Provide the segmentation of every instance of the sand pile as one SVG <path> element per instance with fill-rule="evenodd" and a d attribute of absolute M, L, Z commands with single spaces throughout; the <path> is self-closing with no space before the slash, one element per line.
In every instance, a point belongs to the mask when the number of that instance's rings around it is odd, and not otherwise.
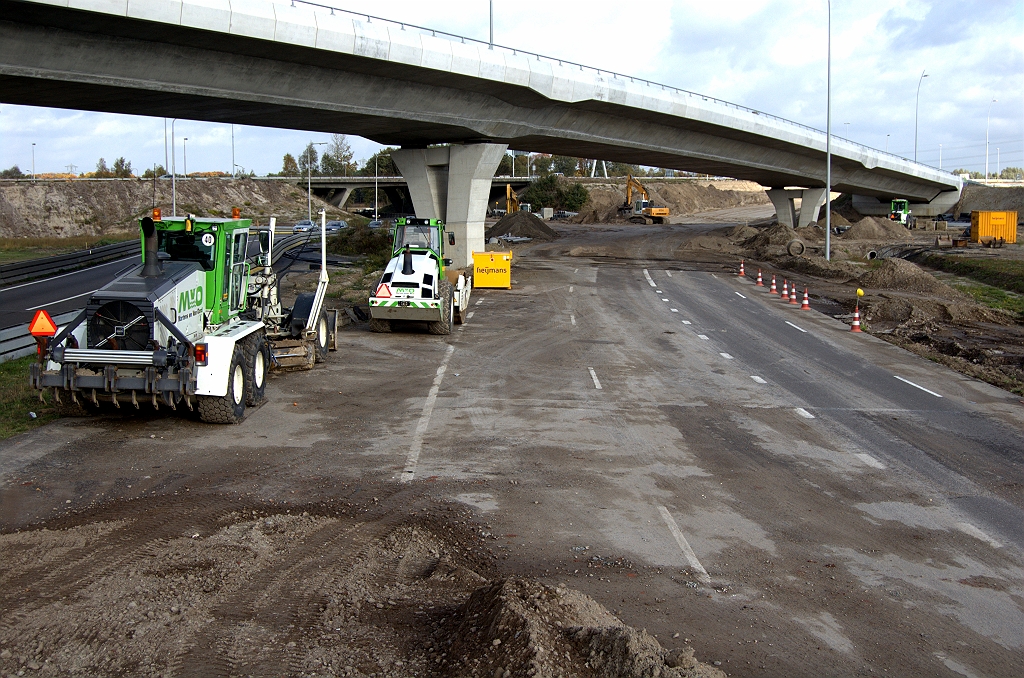
<path fill-rule="evenodd" d="M 735 186 L 735 189 L 721 189 L 711 183 L 680 180 L 674 181 L 645 182 L 653 203 L 669 207 L 671 215 L 682 215 L 752 204 L 763 204 L 769 201 L 760 186 L 751 182 L 722 182 L 727 186 Z M 575 223 L 625 223 L 629 220 L 619 215 L 618 209 L 625 201 L 625 181 L 586 184 L 590 195 L 589 200 L 578 216 L 571 220 Z"/>
<path fill-rule="evenodd" d="M 668 678 L 725 677 L 720 670 L 697 663 L 690 647 L 668 652 L 648 633 L 627 626 L 588 596 L 569 589 L 551 587 L 532 580 L 512 576 L 476 590 L 459 612 L 460 625 L 451 635 L 456 641 L 448 651 L 450 655 L 459 656 L 465 669 L 448 675 L 469 676 L 471 666 L 486 667 L 486 675 L 519 676 L 531 675 L 540 676 L 623 678 Z"/>
<path fill-rule="evenodd" d="M 910 239 L 910 233 L 907 229 L 897 222 L 884 218 L 867 216 L 859 221 L 839 237 L 848 240 L 870 240 L 884 242 L 896 242 Z"/>
<path fill-rule="evenodd" d="M 761 253 L 777 253 L 777 251 L 784 248 L 792 240 L 798 237 L 795 230 L 785 225 L 776 223 L 772 226 L 761 231 L 756 235 L 749 238 L 743 241 L 742 245 L 755 250 Z"/>
<path fill-rule="evenodd" d="M 864 216 L 853 207 L 852 194 L 843 194 L 831 202 L 832 217 L 833 221 L 837 215 L 842 216 L 847 222 L 847 224 L 851 224 L 861 220 Z"/>
<path fill-rule="evenodd" d="M 960 201 L 951 210 L 956 218 L 969 218 L 971 210 L 1016 211 L 1018 215 L 1018 224 L 1024 224 L 1024 187 L 992 187 L 975 184 L 965 184 Z"/>
<path fill-rule="evenodd" d="M 965 298 L 962 294 L 936 279 L 930 274 L 913 263 L 902 259 L 885 259 L 879 267 L 862 275 L 858 280 L 858 284 L 862 287 L 870 289 L 877 289 L 926 294 L 948 299 L 954 299 Z"/>
<path fill-rule="evenodd" d="M 507 235 L 530 238 L 541 241 L 551 241 L 559 237 L 558 233 L 545 224 L 542 220 L 531 213 L 522 211 L 504 215 L 495 225 L 488 229 L 485 236 L 487 240 L 493 237 L 499 237 Z"/>
<path fill-rule="evenodd" d="M 780 268 L 826 279 L 841 281 L 845 282 L 857 277 L 861 273 L 861 269 L 849 262 L 832 260 L 827 262 L 822 256 L 786 256 L 772 259 L 772 263 Z"/>
<path fill-rule="evenodd" d="M 806 242 L 823 242 L 825 237 L 824 227 L 812 222 L 812 223 L 805 227 L 794 229 L 794 233 L 802 240 Z"/>

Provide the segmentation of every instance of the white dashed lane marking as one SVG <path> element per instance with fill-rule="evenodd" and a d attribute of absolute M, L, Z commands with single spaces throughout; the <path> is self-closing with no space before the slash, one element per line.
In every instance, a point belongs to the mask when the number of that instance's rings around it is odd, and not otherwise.
<path fill-rule="evenodd" d="M 740 293 L 738 292 L 736 292 L 734 293 L 744 299 L 746 299 L 746 297 Z"/>
<path fill-rule="evenodd" d="M 899 380 L 916 388 L 926 392 L 936 397 L 942 398 L 943 396 L 937 393 L 904 378 L 897 375 L 894 375 L 895 378 Z"/>
<path fill-rule="evenodd" d="M 656 285 L 650 275 L 647 269 L 643 269 L 643 271 L 644 275 L 648 282 L 651 287 L 656 287 Z"/>
<path fill-rule="evenodd" d="M 994 548 L 1001 548 L 1002 544 L 988 535 L 980 529 L 969 523 L 964 522 L 960 522 L 955 525 L 959 530 L 979 540 L 984 541 Z"/>
<path fill-rule="evenodd" d="M 814 419 L 815 416 L 803 408 L 795 408 L 795 412 L 802 417 L 809 419 Z"/>
<path fill-rule="evenodd" d="M 671 308 L 670 311 L 674 313 L 678 313 L 679 312 L 678 309 L 674 308 Z"/>
<path fill-rule="evenodd" d="M 709 340 L 709 337 L 705 335 L 701 334 L 696 335 L 701 339 L 706 341 Z"/>
<path fill-rule="evenodd" d="M 853 456 L 855 456 L 867 465 L 877 469 L 881 469 L 882 470 L 887 469 L 885 465 L 870 455 L 865 453 L 857 453 Z"/>
<path fill-rule="evenodd" d="M 568 290 L 570 294 L 573 293 L 574 287 L 571 285 L 570 285 Z"/>
<path fill-rule="evenodd" d="M 687 325 L 691 325 L 691 322 L 683 319 L 682 324 Z"/>
<path fill-rule="evenodd" d="M 798 330 L 803 333 L 807 332 L 808 331 L 796 325 L 789 321 L 786 321 L 786 324 Z"/>
<path fill-rule="evenodd" d="M 732 358 L 734 357 L 729 354 L 721 351 L 720 355 L 724 358 L 730 360 L 734 359 Z"/>
<path fill-rule="evenodd" d="M 767 381 L 760 377 L 761 376 L 751 375 L 751 379 L 757 383 L 761 384 L 765 384 L 768 382 Z"/>
<path fill-rule="evenodd" d="M 593 380 L 596 390 L 602 390 L 602 386 L 597 376 L 595 370 L 591 367 L 587 367 Z"/>
<path fill-rule="evenodd" d="M 672 275 L 671 271 L 667 270 L 665 270 L 666 275 L 671 278 L 672 276 Z"/>
<path fill-rule="evenodd" d="M 576 320 L 574 315 L 572 313 L 570 316 L 571 323 L 574 327 L 576 324 Z"/>
<path fill-rule="evenodd" d="M 472 311 L 467 314 L 467 319 L 472 319 L 473 315 L 474 315 L 475 311 Z"/>

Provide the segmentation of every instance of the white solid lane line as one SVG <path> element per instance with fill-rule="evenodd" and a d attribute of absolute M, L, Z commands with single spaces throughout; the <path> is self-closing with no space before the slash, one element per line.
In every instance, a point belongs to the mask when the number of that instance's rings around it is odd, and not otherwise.
<path fill-rule="evenodd" d="M 937 393 L 904 378 L 897 375 L 894 375 L 895 378 L 914 387 L 926 392 L 936 397 L 942 398 L 943 396 Z"/>
<path fill-rule="evenodd" d="M 798 330 L 803 333 L 807 333 L 807 330 L 804 329 L 796 325 L 789 321 L 786 321 L 786 324 Z"/>
<path fill-rule="evenodd" d="M 710 583 L 711 579 L 708 573 L 699 561 L 668 509 L 663 506 L 659 506 L 659 512 L 676 541 L 683 555 L 697 576 L 698 580 L 706 584 Z"/>
<path fill-rule="evenodd" d="M 423 406 L 420 418 L 415 431 L 405 467 L 399 479 L 400 482 L 409 482 L 414 479 L 423 442 L 424 437 L 428 429 L 431 415 L 434 408 L 438 392 L 449 361 L 454 351 L 454 345 L 448 345 L 445 356 L 437 370 L 436 375 Z"/>
<path fill-rule="evenodd" d="M 856 453 L 855 456 L 867 465 L 877 469 L 883 470 L 887 468 L 883 463 L 870 455 L 865 453 Z"/>
<path fill-rule="evenodd" d="M 651 287 L 656 287 L 656 285 L 650 275 L 647 269 L 643 269 L 643 271 L 644 275 Z"/>
<path fill-rule="evenodd" d="M 761 384 L 765 384 L 768 382 L 767 381 L 760 377 L 761 376 L 751 375 L 751 379 L 757 383 Z"/>
<path fill-rule="evenodd" d="M 96 266 L 78 270 L 67 273 L 49 277 L 43 279 L 1 288 L 0 292 L 4 292 L 15 289 L 51 281 L 55 279 L 62 278 L 68 276 L 79 274 L 87 270 L 93 270 L 109 266 L 131 260 L 135 257 L 127 257 Z"/>
<path fill-rule="evenodd" d="M 27 311 L 31 311 L 43 308 L 47 306 L 61 303 L 82 297 L 90 295 L 97 290 L 93 290 L 80 294 L 54 301 L 49 302 L 33 307 L 25 309 Z"/>
<path fill-rule="evenodd" d="M 574 327 L 576 324 L 576 320 L 574 314 L 570 314 L 570 317 L 571 323 Z"/>
<path fill-rule="evenodd" d="M 979 540 L 984 541 L 994 548 L 1001 548 L 1002 544 L 988 535 L 978 528 L 969 523 L 964 522 L 960 522 L 955 525 L 959 530 Z"/>
<path fill-rule="evenodd" d="M 691 325 L 691 322 L 683 319 L 682 324 L 687 325 Z"/>
<path fill-rule="evenodd" d="M 814 419 L 815 416 L 803 408 L 795 408 L 795 412 L 801 416 L 808 419 Z"/>
<path fill-rule="evenodd" d="M 746 297 L 742 294 L 738 292 L 736 292 L 734 293 L 744 299 L 746 299 Z"/>
<path fill-rule="evenodd" d="M 593 380 L 596 390 L 602 390 L 602 387 L 593 367 L 587 367 Z"/>
<path fill-rule="evenodd" d="M 735 359 L 729 354 L 721 351 L 720 355 L 724 358 L 730 360 Z"/>
<path fill-rule="evenodd" d="M 696 335 L 701 339 L 704 340 L 709 340 L 709 337 L 705 335 L 701 334 Z"/>

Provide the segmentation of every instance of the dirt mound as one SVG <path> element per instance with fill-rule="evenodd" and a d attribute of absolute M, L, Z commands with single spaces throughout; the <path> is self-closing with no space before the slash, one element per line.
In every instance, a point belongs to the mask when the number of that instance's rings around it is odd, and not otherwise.
<path fill-rule="evenodd" d="M 857 277 L 861 272 L 859 268 L 848 262 L 831 260 L 827 262 L 823 257 L 813 256 L 787 256 L 771 259 L 772 264 L 780 268 L 817 277 L 845 282 Z"/>
<path fill-rule="evenodd" d="M 767 256 L 781 253 L 788 243 L 798 237 L 796 231 L 788 226 L 776 223 L 742 242 L 743 246 L 755 250 L 761 256 Z"/>
<path fill-rule="evenodd" d="M 464 657 L 466 662 L 488 667 L 488 675 L 523 675 L 572 677 L 593 676 L 612 678 L 668 678 L 725 676 L 720 670 L 698 664 L 689 648 L 667 653 L 650 634 L 626 626 L 588 596 L 565 588 L 556 588 L 514 576 L 479 589 L 473 593 L 461 612 L 462 622 L 454 636 L 457 640 L 451 649 L 451 653 Z"/>
<path fill-rule="evenodd" d="M 1015 323 L 1012 314 L 980 305 L 969 300 L 954 300 L 948 301 L 910 297 L 880 295 L 881 299 L 871 301 L 863 305 L 865 321 L 895 323 L 904 328 L 913 327 L 924 327 L 947 328 L 951 325 L 960 325 L 970 323 L 993 323 L 1001 325 L 1011 325 Z"/>
<path fill-rule="evenodd" d="M 493 237 L 500 237 L 506 235 L 521 237 L 526 237 L 545 242 L 559 238 L 558 233 L 545 224 L 542 220 L 531 213 L 522 211 L 504 215 L 497 223 L 487 230 L 485 236 L 487 240 Z"/>
<path fill-rule="evenodd" d="M 991 187 L 971 183 L 965 185 L 961 198 L 952 211 L 957 218 L 964 216 L 969 217 L 971 210 L 1017 211 L 1018 215 L 1018 224 L 1024 224 L 1024 187 Z"/>
<path fill-rule="evenodd" d="M 813 222 L 807 226 L 795 229 L 794 232 L 800 239 L 806 242 L 823 242 L 825 237 L 824 227 Z"/>
<path fill-rule="evenodd" d="M 768 198 L 761 187 L 751 182 L 700 182 L 688 180 L 649 181 L 644 184 L 650 192 L 652 203 L 668 206 L 672 215 L 693 214 L 709 210 L 768 203 Z M 576 223 L 626 223 L 627 219 L 620 216 L 617 209 L 625 200 L 625 180 L 617 182 L 599 183 L 586 183 L 590 196 L 587 204 L 572 221 Z"/>
<path fill-rule="evenodd" d="M 963 295 L 947 285 L 941 282 L 927 272 L 911 262 L 902 259 L 895 258 L 884 260 L 879 267 L 860 276 L 857 283 L 863 288 L 878 289 L 927 294 L 947 299 L 963 299 Z"/>
<path fill-rule="evenodd" d="M 897 242 L 910 239 L 910 232 L 899 223 L 885 218 L 867 216 L 858 221 L 839 237 L 846 240 L 869 240 L 881 242 Z"/>
<path fill-rule="evenodd" d="M 831 202 L 832 218 L 834 223 L 837 216 L 841 216 L 846 220 L 847 224 L 851 224 L 861 220 L 864 216 L 854 208 L 851 194 L 843 194 Z"/>
<path fill-rule="evenodd" d="M 150 180 L 127 179 L 123 180 L 83 181 L 0 182 L 0 237 L 61 237 L 77 235 L 97 235 L 116 231 L 137 229 L 137 219 L 149 213 L 153 206 L 161 207 L 165 216 L 172 213 L 172 189 L 170 180 Z M 198 216 L 230 217 L 232 207 L 239 207 L 244 217 L 252 217 L 265 224 L 270 216 L 276 216 L 281 226 L 307 217 L 307 193 L 289 180 L 215 179 L 192 179 L 176 181 L 176 201 L 179 214 L 192 213 Z M 314 195 L 313 209 L 325 208 L 329 219 L 352 217 Z"/>

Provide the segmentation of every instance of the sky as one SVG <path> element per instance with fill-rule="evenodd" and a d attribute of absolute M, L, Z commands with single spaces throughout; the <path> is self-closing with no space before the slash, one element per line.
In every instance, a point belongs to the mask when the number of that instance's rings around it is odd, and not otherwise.
<path fill-rule="evenodd" d="M 1024 0 L 832 0 L 832 130 L 834 135 L 913 159 L 917 105 L 917 158 L 938 168 L 948 169 L 985 170 L 987 130 L 990 169 L 1024 165 Z M 729 101 L 824 130 L 826 123 L 827 12 L 825 0 L 645 0 L 636 4 L 604 0 L 493 0 L 495 43 L 644 78 Z M 16 165 L 30 172 L 34 145 L 36 172 L 92 171 L 101 156 L 109 163 L 123 155 L 137 171 L 165 162 L 164 119 L 1 104 L 0 109 L 0 169 Z M 317 0 L 322 4 L 488 40 L 488 0 Z M 235 125 L 234 162 L 242 169 L 260 174 L 280 171 L 284 153 L 299 154 L 309 141 L 327 141 L 329 134 Z M 232 171 L 232 125 L 180 120 L 175 125 L 177 171 Z M 380 146 L 370 140 L 349 136 L 356 160 L 370 157 Z"/>

